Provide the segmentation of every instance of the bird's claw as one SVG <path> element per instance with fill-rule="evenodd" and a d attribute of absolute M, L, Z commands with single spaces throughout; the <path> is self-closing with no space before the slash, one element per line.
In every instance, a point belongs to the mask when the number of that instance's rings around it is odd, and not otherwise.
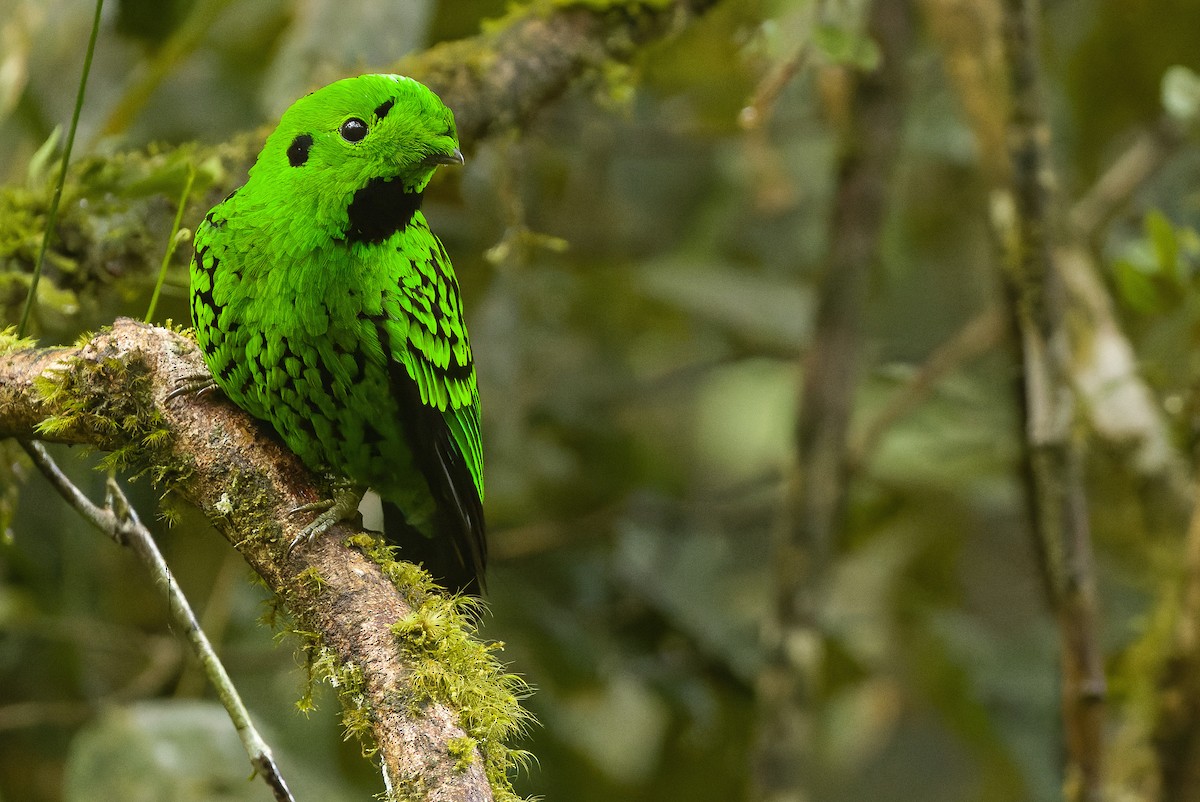
<path fill-rule="evenodd" d="M 318 516 L 300 531 L 288 544 L 286 555 L 290 556 L 294 549 L 303 543 L 307 543 L 322 534 L 335 524 L 356 517 L 365 490 L 354 486 L 342 484 L 335 486 L 334 493 L 332 498 L 298 506 L 288 511 L 290 515 L 308 512 L 320 512 Z"/>
<path fill-rule="evenodd" d="M 166 395 L 165 401 L 171 401 L 178 397 L 189 394 L 195 394 L 198 398 L 216 389 L 217 385 L 211 374 L 204 373 L 186 376 L 178 382 L 173 390 Z"/>

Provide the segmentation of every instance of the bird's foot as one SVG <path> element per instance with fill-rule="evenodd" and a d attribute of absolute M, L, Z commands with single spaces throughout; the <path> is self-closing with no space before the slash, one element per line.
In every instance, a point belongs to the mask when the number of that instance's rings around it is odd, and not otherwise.
<path fill-rule="evenodd" d="M 198 373 L 183 377 L 165 398 L 168 402 L 180 396 L 194 394 L 198 397 L 202 396 L 216 389 L 217 385 L 211 374 L 207 373 Z"/>
<path fill-rule="evenodd" d="M 358 509 L 365 492 L 363 488 L 344 482 L 335 482 L 332 498 L 296 507 L 289 511 L 292 515 L 307 512 L 321 513 L 301 531 L 289 544 L 287 550 L 288 556 L 300 544 L 309 542 L 335 524 L 342 521 L 355 519 Z"/>

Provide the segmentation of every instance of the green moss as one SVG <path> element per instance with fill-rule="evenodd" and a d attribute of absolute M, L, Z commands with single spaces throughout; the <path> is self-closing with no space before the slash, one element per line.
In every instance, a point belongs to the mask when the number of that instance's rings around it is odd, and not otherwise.
<path fill-rule="evenodd" d="M 447 748 L 450 755 L 456 759 L 455 770 L 460 773 L 466 772 L 474 762 L 475 753 L 478 743 L 475 739 L 467 736 L 447 740 Z"/>
<path fill-rule="evenodd" d="M 0 310 L 8 319 L 15 319 L 25 299 L 41 239 L 44 222 L 44 209 L 40 212 L 36 210 L 35 194 L 24 188 L 8 187 L 0 191 Z"/>
<path fill-rule="evenodd" d="M 246 536 L 233 545 L 241 552 L 248 544 L 262 544 L 271 542 L 279 535 L 279 523 L 271 513 L 270 495 L 273 491 L 262 476 L 234 472 L 229 482 L 229 488 L 216 503 L 215 508 L 218 513 L 227 508 L 228 514 L 232 514 L 232 499 L 238 499 L 242 531 L 247 532 Z M 222 500 L 230 503 L 221 504 Z"/>
<path fill-rule="evenodd" d="M 322 645 L 318 633 L 294 631 L 300 637 L 307 656 L 308 678 L 304 695 L 296 702 L 297 709 L 306 714 L 315 709 L 314 689 L 319 682 L 325 682 L 337 693 L 342 709 L 343 736 L 345 740 L 357 739 L 364 757 L 371 757 L 378 751 L 372 735 L 373 711 L 365 690 L 365 682 L 361 668 L 357 664 L 340 661 L 334 651 Z"/>
<path fill-rule="evenodd" d="M 272 594 L 265 599 L 263 603 L 265 608 L 263 612 L 259 617 L 259 622 L 277 634 L 282 633 L 287 619 L 287 613 L 279 596 Z M 252 576 L 265 588 L 267 583 L 256 574 Z"/>
<path fill-rule="evenodd" d="M 13 351 L 26 350 L 37 346 L 37 340 L 34 338 L 22 338 L 17 336 L 17 330 L 15 326 L 11 326 L 0 331 L 0 354 Z"/>
<path fill-rule="evenodd" d="M 389 802 L 421 802 L 428 799 L 428 787 L 423 775 L 416 774 L 400 778 L 396 780 L 391 793 L 387 798 Z"/>
<path fill-rule="evenodd" d="M 307 678 L 304 692 L 296 704 L 297 709 L 306 715 L 316 709 L 315 689 L 319 683 L 324 682 L 334 689 L 342 706 L 342 719 L 345 740 L 355 738 L 359 740 L 364 757 L 371 757 L 377 750 L 372 735 L 372 710 L 364 689 L 365 683 L 361 668 L 357 664 L 341 662 L 334 651 L 325 646 L 319 633 L 310 630 L 292 629 L 292 633 L 300 640 L 301 647 L 306 656 Z"/>
<path fill-rule="evenodd" d="M 408 697 L 400 700 L 416 716 L 427 701 L 439 702 L 458 712 L 458 722 L 467 735 L 448 744 L 459 771 L 465 771 L 471 764 L 478 749 L 496 801 L 517 802 L 509 774 L 528 763 L 529 753 L 509 747 L 507 742 L 523 733 L 534 719 L 519 703 L 531 692 L 523 678 L 507 672 L 496 656 L 503 643 L 485 643 L 476 638 L 477 620 L 484 603 L 474 596 L 446 596 L 421 567 L 395 559 L 395 551 L 383 539 L 362 532 L 346 539 L 345 543 L 376 563 L 412 607 L 412 611 L 391 626 L 411 672 L 408 679 Z M 360 727 L 363 735 L 369 734 L 369 716 L 360 721 L 343 696 L 347 734 Z M 413 788 L 394 787 L 393 799 L 421 798 Z"/>
<path fill-rule="evenodd" d="M 182 518 L 185 513 L 184 502 L 177 496 L 173 494 L 164 494 L 160 499 L 158 514 L 159 519 L 166 523 L 170 527 L 176 526 Z"/>
<path fill-rule="evenodd" d="M 306 715 L 316 709 L 314 690 L 319 680 L 324 676 L 322 672 L 325 667 L 325 662 L 321 659 L 325 651 L 320 634 L 314 631 L 292 629 L 291 633 L 299 639 L 301 649 L 305 655 L 307 674 L 303 693 L 295 704 L 298 711 Z"/>
<path fill-rule="evenodd" d="M 318 570 L 315 566 L 311 566 L 300 573 L 297 577 L 299 581 L 308 586 L 314 595 L 320 595 L 327 586 L 327 582 L 320 574 Z"/>
<path fill-rule="evenodd" d="M 345 547 L 357 549 L 375 563 L 392 559 L 391 555 L 385 542 L 381 539 L 365 532 L 361 532 L 347 538 L 344 542 Z"/>
<path fill-rule="evenodd" d="M 151 399 L 152 382 L 147 368 L 141 364 L 112 357 L 96 360 L 77 358 L 67 362 L 57 370 L 34 378 L 34 387 L 44 402 L 57 412 L 42 421 L 37 428 L 38 432 L 49 437 L 71 431 L 86 431 L 95 434 L 99 446 L 110 450 L 99 462 L 102 469 L 118 469 L 130 472 L 133 479 L 148 474 L 154 482 L 165 486 L 167 493 L 190 475 L 193 465 L 175 452 L 173 435 Z M 95 392 L 96 386 L 120 388 L 120 392 Z M 88 335 L 82 338 L 85 342 L 93 338 Z"/>
<path fill-rule="evenodd" d="M 363 532 L 347 538 L 344 543 L 347 547 L 357 549 L 368 559 L 380 567 L 382 572 L 404 597 L 411 606 L 418 607 L 432 594 L 444 592 L 433 581 L 427 572 L 415 565 L 396 559 L 397 549 L 381 537 Z"/>
<path fill-rule="evenodd" d="M 504 644 L 482 642 L 475 636 L 477 619 L 483 603 L 475 597 L 463 596 L 448 597 L 430 591 L 418 606 L 391 626 L 412 670 L 409 680 L 412 696 L 408 701 L 415 709 L 431 699 L 458 711 L 460 725 L 482 757 L 496 800 L 516 800 L 509 775 L 527 759 L 527 753 L 511 748 L 507 742 L 525 732 L 533 718 L 519 703 L 531 692 L 528 684 L 519 676 L 509 673 L 495 655 Z M 456 748 L 463 749 L 466 743 L 460 738 Z"/>
<path fill-rule="evenodd" d="M 161 254 L 160 232 L 169 226 L 173 209 L 163 203 L 138 201 L 156 195 L 178 198 L 190 169 L 194 169 L 193 197 L 202 198 L 206 188 L 229 180 L 225 162 L 240 161 L 237 142 L 203 150 L 195 146 L 161 147 L 84 157 L 72 165 L 63 188 L 56 236 L 47 257 L 38 292 L 39 309 L 45 312 L 73 315 L 81 306 L 81 299 L 96 300 L 100 289 L 115 285 L 144 282 L 150 265 L 157 265 Z M 44 230 L 57 170 L 34 170 L 25 186 L 0 186 L 0 312 L 11 320 L 24 302 Z"/>
<path fill-rule="evenodd" d="M 332 650 L 325 650 L 324 656 L 327 660 L 326 673 L 326 680 L 336 691 L 342 706 L 343 736 L 345 740 L 356 739 L 360 742 L 363 757 L 369 757 L 377 751 L 372 735 L 373 712 L 365 691 L 365 684 L 361 668 L 355 663 L 339 662 Z"/>

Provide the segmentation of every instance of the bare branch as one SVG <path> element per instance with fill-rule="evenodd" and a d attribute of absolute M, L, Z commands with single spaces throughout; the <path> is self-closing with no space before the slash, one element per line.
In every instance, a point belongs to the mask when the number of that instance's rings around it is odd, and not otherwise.
<path fill-rule="evenodd" d="M 754 781 L 756 798 L 769 802 L 804 798 L 814 755 L 813 716 L 819 702 L 822 635 L 817 616 L 827 581 L 825 566 L 841 528 L 848 470 L 847 433 L 853 409 L 862 334 L 862 316 L 871 274 L 879 255 L 879 243 L 885 215 L 888 181 L 899 147 L 906 96 L 905 62 L 912 35 L 912 10 L 910 0 L 874 0 L 869 33 L 881 47 L 881 65 L 873 72 L 855 75 L 848 125 L 845 131 L 829 239 L 831 245 L 817 313 L 816 330 L 806 362 L 796 433 L 797 463 L 791 467 L 776 562 L 775 609 L 765 628 L 766 664 L 758 679 L 759 731 Z"/>
<path fill-rule="evenodd" d="M 999 191 L 994 206 L 997 239 L 1002 245 L 1010 308 L 1022 362 L 1021 396 L 1032 524 L 1042 558 L 1044 578 L 1059 625 L 1062 654 L 1063 713 L 1067 745 L 1066 798 L 1071 802 L 1099 802 L 1103 794 L 1105 674 L 1099 638 L 1094 566 L 1084 484 L 1082 447 L 1075 439 L 1076 401 L 1071 382 L 1071 347 L 1062 280 L 1053 258 L 1057 235 L 1053 169 L 1049 153 L 1050 132 L 1043 114 L 1037 39 L 1037 0 L 1004 0 L 1004 52 L 1010 83 L 1009 151 L 1012 171 L 1008 188 Z"/>
<path fill-rule="evenodd" d="M 248 710 L 199 624 L 186 597 L 178 585 L 150 533 L 142 523 L 118 484 L 110 477 L 108 481 L 108 498 L 104 508 L 97 507 L 66 477 L 39 442 L 24 442 L 23 446 L 37 467 L 66 500 L 97 529 L 121 545 L 128 545 L 142 561 L 166 596 L 173 619 L 182 627 L 227 710 L 251 762 L 279 802 L 295 802 L 274 760 L 269 747 L 253 725 Z"/>
<path fill-rule="evenodd" d="M 1080 237 L 1088 239 L 1096 235 L 1101 229 L 1130 199 L 1180 148 L 1186 141 L 1186 129 L 1180 122 L 1164 113 L 1160 118 L 1140 132 L 1134 141 L 1108 168 L 1082 198 L 1076 202 L 1070 212 L 1070 222 Z"/>
<path fill-rule="evenodd" d="M 327 490 L 264 427 L 216 395 L 165 400 L 178 383 L 205 370 L 194 343 L 180 334 L 124 319 L 77 348 L 0 350 L 0 435 L 85 444 L 108 450 L 133 470 L 152 473 L 181 496 L 197 505 L 289 608 L 318 663 L 336 677 L 350 730 L 370 737 L 379 752 L 390 787 L 403 790 L 410 798 L 455 802 L 513 798 L 505 773 L 512 761 L 505 742 L 526 718 L 517 701 L 524 684 L 501 670 L 488 647 L 473 640 L 463 628 L 462 606 L 435 594 L 425 574 L 414 567 L 392 561 L 376 540 L 344 524 L 288 557 L 283 549 L 305 523 L 287 512 L 322 497 Z M 453 665 L 435 664 L 437 655 L 447 657 Z"/>
<path fill-rule="evenodd" d="M 1120 326 L 1113 301 L 1098 271 L 1095 255 L 1077 242 L 1057 248 L 1054 255 L 1055 267 L 1061 280 L 1076 335 L 1072 341 L 1071 377 L 1080 405 L 1079 414 L 1086 417 L 1094 433 L 1108 445 L 1127 454 L 1129 467 L 1145 481 L 1162 487 L 1168 499 L 1185 515 L 1192 502 L 1193 493 L 1187 461 L 1173 443 L 1160 403 L 1141 373 L 1137 354 Z"/>

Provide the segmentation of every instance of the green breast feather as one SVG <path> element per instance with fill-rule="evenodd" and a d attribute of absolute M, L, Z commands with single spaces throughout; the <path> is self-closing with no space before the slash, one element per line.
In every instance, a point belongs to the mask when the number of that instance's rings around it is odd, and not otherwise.
<path fill-rule="evenodd" d="M 213 209 L 197 231 L 191 272 L 193 323 L 213 379 L 235 404 L 268 422 L 309 467 L 343 476 L 357 487 L 372 487 L 385 499 L 386 536 L 401 547 L 401 557 L 422 562 L 451 588 L 478 592 L 486 559 L 483 463 L 476 375 L 456 278 L 447 254 L 420 210 L 422 194 L 438 165 L 462 162 L 451 112 L 424 85 L 398 76 L 367 75 L 334 83 L 298 101 L 284 115 L 250 172 L 246 184 Z"/>

